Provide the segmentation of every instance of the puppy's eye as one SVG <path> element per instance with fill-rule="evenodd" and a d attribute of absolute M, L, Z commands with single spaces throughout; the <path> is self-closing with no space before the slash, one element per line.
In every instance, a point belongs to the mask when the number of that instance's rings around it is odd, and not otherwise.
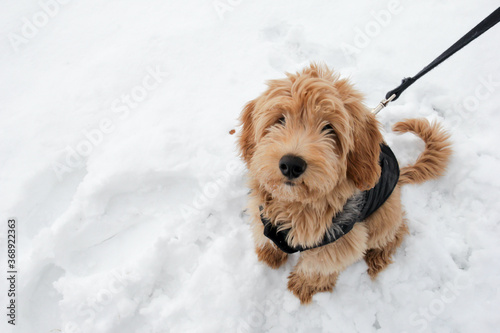
<path fill-rule="evenodd" d="M 334 132 L 333 127 L 329 124 L 325 126 L 324 126 L 322 130 L 322 132 L 329 134 L 334 134 Z"/>
<path fill-rule="evenodd" d="M 278 123 L 284 126 L 285 124 L 285 116 L 283 115 L 279 118 L 277 123 Z"/>

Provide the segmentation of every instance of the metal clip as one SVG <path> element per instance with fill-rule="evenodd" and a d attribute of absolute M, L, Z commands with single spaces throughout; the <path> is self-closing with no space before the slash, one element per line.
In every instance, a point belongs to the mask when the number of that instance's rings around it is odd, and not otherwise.
<path fill-rule="evenodd" d="M 393 94 L 387 99 L 382 100 L 373 110 L 372 108 L 372 113 L 377 114 L 385 107 L 386 107 L 388 103 L 392 101 L 396 96 L 396 94 Z"/>

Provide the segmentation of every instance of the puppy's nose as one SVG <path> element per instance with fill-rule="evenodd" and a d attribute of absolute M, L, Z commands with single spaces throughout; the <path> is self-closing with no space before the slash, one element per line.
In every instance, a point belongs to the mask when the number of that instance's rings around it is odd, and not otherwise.
<path fill-rule="evenodd" d="M 290 179 L 298 178 L 306 170 L 307 164 L 303 159 L 297 156 L 291 155 L 285 155 L 280 159 L 279 163 L 279 167 L 283 175 Z"/>

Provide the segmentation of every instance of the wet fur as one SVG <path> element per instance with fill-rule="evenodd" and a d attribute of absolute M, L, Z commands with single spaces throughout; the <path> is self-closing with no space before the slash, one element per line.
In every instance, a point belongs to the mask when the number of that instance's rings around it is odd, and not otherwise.
<path fill-rule="evenodd" d="M 251 215 L 253 237 L 258 258 L 273 268 L 277 268 L 285 262 L 288 257 L 263 235 L 263 226 L 260 220 L 259 205 L 264 207 L 263 214 L 282 229 L 290 229 L 287 241 L 292 246 L 312 246 L 319 243 L 327 230 L 331 227 L 332 219 L 343 207 L 348 198 L 375 185 L 380 175 L 378 160 L 383 139 L 379 129 L 379 123 L 362 102 L 362 97 L 346 79 L 341 79 L 325 66 L 313 64 L 299 73 L 287 75 L 286 79 L 268 81 L 268 88 L 263 94 L 246 105 L 241 115 L 242 131 L 239 140 L 240 153 L 248 167 L 250 189 L 249 211 Z M 362 223 L 357 223 L 352 231 L 334 243 L 300 253 L 300 258 L 289 278 L 288 288 L 304 304 L 311 303 L 314 293 L 333 290 L 338 274 L 349 265 L 363 258 L 368 266 L 368 273 L 373 278 L 391 262 L 391 257 L 408 232 L 400 199 L 400 188 L 401 184 L 418 183 L 435 178 L 444 173 L 451 152 L 448 135 L 436 124 L 430 124 L 424 119 L 413 119 L 395 124 L 394 130 L 401 133 L 412 132 L 421 137 L 426 144 L 426 148 L 414 165 L 401 169 L 401 177 L 397 187 L 384 205 Z M 307 170 L 289 186 L 278 168 L 280 158 L 288 153 L 302 157 L 307 163 Z M 333 132 L 322 130 L 328 124 L 332 126 Z"/>

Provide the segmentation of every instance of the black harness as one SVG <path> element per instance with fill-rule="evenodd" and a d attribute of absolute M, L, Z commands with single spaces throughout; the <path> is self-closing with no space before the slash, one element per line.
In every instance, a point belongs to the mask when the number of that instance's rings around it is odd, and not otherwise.
<path fill-rule="evenodd" d="M 391 149 L 384 143 L 380 145 L 381 151 L 379 161 L 381 168 L 381 175 L 376 185 L 372 189 L 358 193 L 348 199 L 343 208 L 332 220 L 332 224 L 325 234 L 322 240 L 319 244 L 309 247 L 297 246 L 292 248 L 287 242 L 287 237 L 290 229 L 283 230 L 279 230 L 279 226 L 273 225 L 270 220 L 266 218 L 261 213 L 261 220 L 264 226 L 264 235 L 275 243 L 278 248 L 287 253 L 294 253 L 299 251 L 303 251 L 319 247 L 329 244 L 337 240 L 351 231 L 356 223 L 363 221 L 384 204 L 391 194 L 396 186 L 399 178 L 399 165 Z M 260 209 L 262 212 L 263 208 L 261 205 Z"/>

